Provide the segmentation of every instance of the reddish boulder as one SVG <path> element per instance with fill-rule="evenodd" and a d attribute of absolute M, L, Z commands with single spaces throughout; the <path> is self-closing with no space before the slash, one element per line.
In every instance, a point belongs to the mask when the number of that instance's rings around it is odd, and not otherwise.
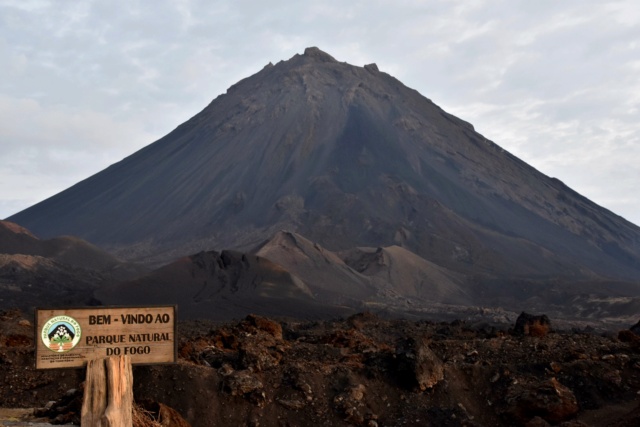
<path fill-rule="evenodd" d="M 244 319 L 248 324 L 256 328 L 273 336 L 276 340 L 280 341 L 283 340 L 283 333 L 281 324 L 277 322 L 270 319 L 258 316 L 254 314 L 250 314 Z"/>
<path fill-rule="evenodd" d="M 636 335 L 636 334 L 629 330 L 622 330 L 618 332 L 618 339 L 623 342 L 630 343 L 640 343 L 640 336 Z"/>
<path fill-rule="evenodd" d="M 442 362 L 429 347 L 428 342 L 425 338 L 408 338 L 402 342 L 396 349 L 396 354 L 398 378 L 403 385 L 408 388 L 416 388 L 420 391 L 424 391 L 433 387 L 444 378 L 444 368 Z"/>
<path fill-rule="evenodd" d="M 550 330 L 551 323 L 547 315 L 534 315 L 522 312 L 517 319 L 513 332 L 514 335 L 523 336 L 543 337 L 547 335 Z"/>
<path fill-rule="evenodd" d="M 577 414 L 579 409 L 576 397 L 570 389 L 558 382 L 554 377 L 550 379 L 542 382 L 532 382 L 526 383 L 518 382 L 512 385 L 507 392 L 506 402 L 509 406 L 507 412 L 522 424 L 536 417 L 538 417 L 550 423 L 555 424 L 571 419 Z"/>
<path fill-rule="evenodd" d="M 133 427 L 139 426 L 160 425 L 164 427 L 191 427 L 191 425 L 174 409 L 164 404 L 146 399 L 144 399 L 138 404 L 141 406 L 135 406 L 133 414 Z"/>

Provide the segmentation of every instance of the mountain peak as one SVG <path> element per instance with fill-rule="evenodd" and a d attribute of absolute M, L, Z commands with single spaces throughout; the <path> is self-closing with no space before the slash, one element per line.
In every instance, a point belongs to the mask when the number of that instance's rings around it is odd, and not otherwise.
<path fill-rule="evenodd" d="M 304 56 L 316 59 L 323 62 L 338 62 L 337 60 L 327 53 L 321 50 L 317 47 L 307 47 L 304 52 Z"/>
<path fill-rule="evenodd" d="M 281 229 L 288 229 L 333 252 L 355 246 L 373 247 L 399 245 L 427 260 L 449 270 L 469 275 L 553 277 L 559 275 L 590 278 L 595 275 L 636 280 L 640 277 L 640 229 L 596 205 L 544 175 L 474 131 L 473 126 L 447 113 L 428 99 L 370 63 L 363 68 L 340 62 L 316 47 L 309 47 L 301 54 L 242 80 L 195 116 L 162 139 L 83 182 L 10 218 L 45 238 L 70 233 L 134 259 L 177 254 L 224 248 L 242 250 L 251 249 Z M 309 248 L 308 252 L 324 262 L 318 250 Z"/>

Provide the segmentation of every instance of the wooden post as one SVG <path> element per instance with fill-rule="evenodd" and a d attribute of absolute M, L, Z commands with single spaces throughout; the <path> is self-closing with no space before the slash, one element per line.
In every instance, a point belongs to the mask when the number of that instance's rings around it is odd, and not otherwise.
<path fill-rule="evenodd" d="M 83 402 L 81 413 L 81 424 L 88 426 L 100 426 L 100 419 L 106 408 L 107 404 L 106 374 L 105 365 L 105 359 L 96 359 L 88 361 Z"/>
<path fill-rule="evenodd" d="M 133 379 L 130 356 L 114 356 L 112 357 L 88 361 L 83 404 L 81 414 L 81 425 L 89 427 L 132 427 L 133 391 Z"/>

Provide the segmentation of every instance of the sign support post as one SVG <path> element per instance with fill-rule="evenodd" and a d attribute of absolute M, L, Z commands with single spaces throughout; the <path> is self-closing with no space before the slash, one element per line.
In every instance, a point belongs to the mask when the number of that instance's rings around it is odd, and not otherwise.
<path fill-rule="evenodd" d="M 88 362 L 83 403 L 81 414 L 81 425 L 91 427 L 132 427 L 133 395 L 133 378 L 130 356 L 112 356 L 107 358 L 95 359 Z"/>

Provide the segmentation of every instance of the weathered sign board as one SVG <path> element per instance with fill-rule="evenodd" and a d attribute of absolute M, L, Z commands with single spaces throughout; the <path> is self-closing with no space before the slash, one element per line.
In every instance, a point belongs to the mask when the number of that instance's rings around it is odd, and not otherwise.
<path fill-rule="evenodd" d="M 154 307 L 98 307 L 67 309 L 36 309 L 36 369 L 45 369 L 83 367 L 90 360 L 112 356 L 126 355 L 131 357 L 132 364 L 147 364 L 174 363 L 176 359 L 176 306 L 156 306 Z"/>

